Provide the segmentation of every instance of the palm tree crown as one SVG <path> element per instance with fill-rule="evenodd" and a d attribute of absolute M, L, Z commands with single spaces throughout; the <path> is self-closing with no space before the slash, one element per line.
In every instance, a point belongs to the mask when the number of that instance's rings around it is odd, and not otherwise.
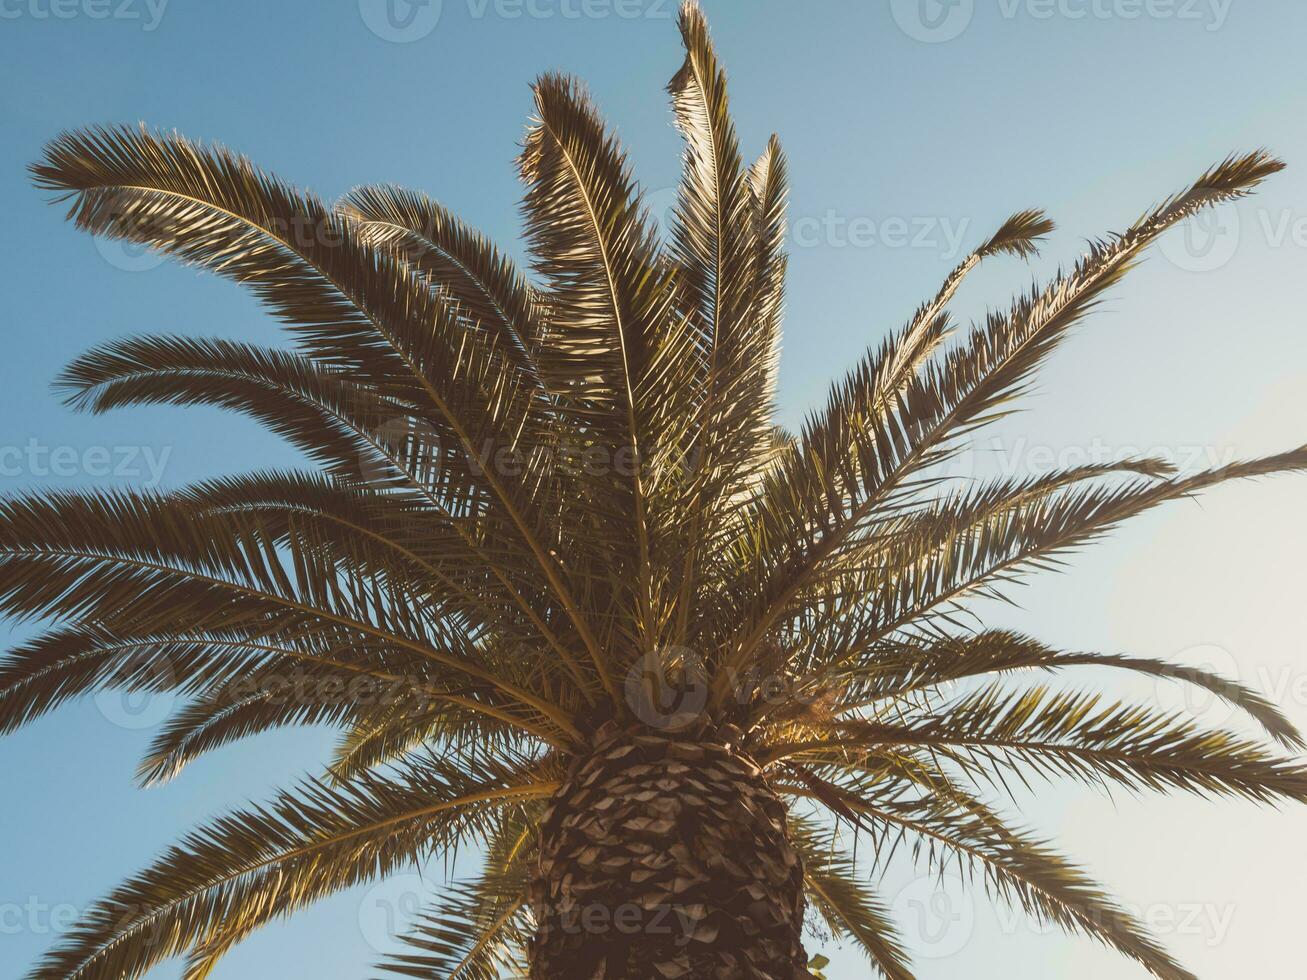
<path fill-rule="evenodd" d="M 522 968 L 540 919 L 545 839 L 586 764 L 632 736 L 735 759 L 790 808 L 781 828 L 797 856 L 806 900 L 837 934 L 858 940 L 883 976 L 907 979 L 912 969 L 867 868 L 856 868 L 837 823 L 871 836 L 878 870 L 902 842 L 931 867 L 959 860 L 992 892 L 1044 920 L 1103 941 L 1164 979 L 1192 977 L 1090 879 L 988 801 L 1009 773 L 1266 801 L 1307 800 L 1307 771 L 1285 753 L 1304 742 L 1273 704 L 1229 679 L 1149 659 L 1056 650 L 1018 633 L 964 628 L 955 612 L 1151 507 L 1227 480 L 1307 468 L 1307 449 L 1180 477 L 1159 459 L 1130 459 L 1029 478 L 961 483 L 940 475 L 976 429 L 1006 413 L 1043 361 L 1163 232 L 1204 208 L 1241 197 L 1282 166 L 1263 152 L 1228 158 L 1119 234 L 1094 243 L 1069 270 L 960 331 L 947 309 L 963 277 L 990 256 L 1029 256 L 1053 226 L 1040 211 L 1021 211 L 972 252 L 903 328 L 867 353 L 794 436 L 773 425 L 784 274 L 786 163 L 776 139 L 746 167 L 727 110 L 726 84 L 697 7 L 680 16 L 687 58 L 668 86 L 686 157 L 667 242 L 658 238 L 624 154 L 575 80 L 547 74 L 534 85 L 535 111 L 519 161 L 532 276 L 428 197 L 389 186 L 359 188 L 332 207 L 219 148 L 141 129 L 98 129 L 59 136 L 33 171 L 85 231 L 143 244 L 246 285 L 288 328 L 290 349 L 163 335 L 116 341 L 82 355 L 58 381 L 72 406 L 93 412 L 146 403 L 217 405 L 251 415 L 298 447 L 317 469 L 233 476 L 170 492 L 43 493 L 0 501 L 0 605 L 11 615 L 49 617 L 51 630 L 0 661 L 0 730 L 12 730 L 75 696 L 106 687 L 181 690 L 190 700 L 160 731 L 139 770 L 142 783 L 164 782 L 210 749 L 285 725 L 329 724 L 343 733 L 328 772 L 197 830 L 98 904 L 31 976 L 44 979 L 132 978 L 176 955 L 198 979 L 250 932 L 323 896 L 469 844 L 484 852 L 483 874 L 445 887 L 387 970 L 400 975 L 487 978 Z M 1028 667 L 1055 672 L 1099 665 L 1201 686 L 1249 713 L 1267 738 L 1206 729 L 1185 718 L 1084 693 L 1012 688 L 1008 674 Z"/>

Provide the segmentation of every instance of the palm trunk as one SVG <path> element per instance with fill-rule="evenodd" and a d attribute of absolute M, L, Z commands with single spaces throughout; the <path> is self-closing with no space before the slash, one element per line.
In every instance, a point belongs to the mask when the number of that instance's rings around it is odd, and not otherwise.
<path fill-rule="evenodd" d="M 751 760 L 722 743 L 678 740 L 658 735 L 612 735 L 600 740 L 592 754 L 576 763 L 543 821 L 539 864 L 530 897 L 538 928 L 531 946 L 531 980 L 795 980 L 808 975 L 801 937 L 804 909 L 801 862 L 788 841 L 784 807 Z"/>

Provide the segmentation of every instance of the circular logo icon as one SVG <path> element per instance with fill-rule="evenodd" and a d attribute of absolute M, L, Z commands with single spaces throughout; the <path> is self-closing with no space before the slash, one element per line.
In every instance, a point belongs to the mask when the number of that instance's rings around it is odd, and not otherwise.
<path fill-rule="evenodd" d="M 434 485 L 441 461 L 439 436 L 433 426 L 423 420 L 400 416 L 388 420 L 372 431 L 368 446 L 359 453 L 360 473 L 364 480 L 380 488 L 390 485 L 403 476 Z"/>
<path fill-rule="evenodd" d="M 893 918 L 900 925 L 902 933 L 916 954 L 927 959 L 943 959 L 959 954 L 971 939 L 975 924 L 975 906 L 963 880 L 953 875 L 918 877 L 901 890 L 892 903 Z"/>
<path fill-rule="evenodd" d="M 1241 236 L 1241 222 L 1239 212 L 1233 204 L 1227 203 L 1200 212 L 1167 233 L 1162 239 L 1159 246 L 1162 253 L 1173 265 L 1185 272 L 1209 272 L 1222 268 L 1233 259 L 1239 247 Z"/>
<path fill-rule="evenodd" d="M 96 693 L 94 701 L 101 714 L 115 726 L 128 730 L 142 730 L 155 727 L 169 717 L 177 698 L 175 691 L 176 677 L 170 661 L 164 657 L 150 655 L 143 651 L 132 655 L 119 671 L 117 676 L 131 681 L 130 686 L 109 687 Z"/>
<path fill-rule="evenodd" d="M 975 0 L 891 0 L 891 8 L 894 19 L 904 33 L 915 40 L 926 43 L 941 43 L 954 40 L 967 30 L 974 16 Z"/>
<path fill-rule="evenodd" d="M 988 447 L 973 443 L 960 446 L 931 468 L 931 477 L 937 477 L 942 481 L 960 481 L 963 486 L 974 480 L 979 476 L 984 465 L 993 462 L 991 458 L 994 454 L 987 451 Z"/>
<path fill-rule="evenodd" d="M 1198 718 L 1206 725 L 1220 725 L 1235 715 L 1237 708 L 1206 688 L 1187 682 L 1182 676 L 1176 679 L 1159 678 L 1156 685 L 1157 701 L 1164 711 Z M 1233 655 L 1225 648 L 1215 644 L 1201 644 L 1182 650 L 1173 661 L 1183 667 L 1199 669 L 1229 680 L 1238 680 L 1240 676 L 1239 664 Z"/>
<path fill-rule="evenodd" d="M 166 256 L 148 246 L 135 243 L 128 240 L 95 235 L 93 239 L 95 248 L 102 258 L 112 266 L 120 270 L 133 273 L 153 270 L 165 262 Z"/>
<path fill-rule="evenodd" d="M 411 932 L 419 922 L 424 905 L 431 896 L 430 888 L 418 874 L 409 874 L 388 878 L 376 884 L 362 898 L 358 913 L 358 923 L 363 937 L 372 949 L 381 954 L 394 950 L 396 938 Z"/>
<path fill-rule="evenodd" d="M 442 0 L 359 0 L 359 11 L 364 22 L 371 32 L 379 38 L 392 43 L 412 43 L 429 36 L 435 29 L 441 16 Z"/>
<path fill-rule="evenodd" d="M 625 693 L 629 704 L 637 717 L 652 727 L 668 731 L 681 731 L 702 719 L 709 695 L 707 673 L 701 658 L 686 648 L 672 648 L 663 652 L 651 651 L 634 664 L 625 678 Z"/>
<path fill-rule="evenodd" d="M 677 187 L 665 187 L 645 195 L 643 200 L 659 242 L 669 242 L 673 230 L 675 210 L 679 195 Z"/>

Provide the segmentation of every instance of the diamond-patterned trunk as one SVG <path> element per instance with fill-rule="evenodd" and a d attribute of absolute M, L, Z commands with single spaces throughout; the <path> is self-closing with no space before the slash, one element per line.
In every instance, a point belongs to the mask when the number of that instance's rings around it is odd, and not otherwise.
<path fill-rule="evenodd" d="M 531 949 L 531 980 L 811 980 L 801 942 L 804 907 L 801 862 L 787 839 L 785 808 L 753 762 L 726 744 L 653 735 L 612 734 L 600 740 L 591 755 L 576 762 L 543 821 L 539 866 L 530 896 L 538 927 Z"/>

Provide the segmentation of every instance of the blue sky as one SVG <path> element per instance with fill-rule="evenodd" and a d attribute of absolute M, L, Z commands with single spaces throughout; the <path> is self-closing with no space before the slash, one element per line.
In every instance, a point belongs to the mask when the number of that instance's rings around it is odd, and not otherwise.
<path fill-rule="evenodd" d="M 1128 224 L 1138 213 L 1231 151 L 1267 145 L 1291 164 L 1259 197 L 1169 239 L 1054 360 L 1025 412 L 978 446 L 977 468 L 1019 473 L 1134 451 L 1163 453 L 1190 467 L 1307 442 L 1307 133 L 1301 52 L 1307 9 L 1299 0 L 786 0 L 708 0 L 745 147 L 759 151 L 771 131 L 781 134 L 792 168 L 792 259 L 780 408 L 792 426 L 864 347 L 900 324 L 966 250 L 1017 208 L 1044 206 L 1061 226 L 1033 268 L 999 260 L 965 288 L 957 310 L 972 316 L 1075 257 L 1084 239 Z M 287 448 L 238 419 L 207 411 L 139 410 L 92 419 L 67 412 L 48 387 L 61 365 L 87 346 L 134 332 L 174 331 L 275 341 L 276 327 L 232 285 L 94 241 L 70 229 L 29 184 L 23 169 L 61 128 L 137 120 L 225 143 L 291 180 L 331 198 L 362 182 L 394 181 L 424 189 L 519 254 L 515 153 L 530 106 L 528 82 L 546 68 L 581 74 L 628 146 L 653 203 L 665 202 L 678 174 L 678 145 L 662 88 L 679 63 L 673 0 L 434 0 L 420 7 L 393 0 L 0 0 L 0 253 L 7 327 L 0 367 L 0 492 L 88 484 L 179 485 L 208 476 L 294 462 Z M 1065 646 L 1160 655 L 1221 667 L 1267 689 L 1306 721 L 1302 477 L 1268 484 L 1232 487 L 1145 519 L 1019 596 L 1023 608 L 993 615 Z M 104 700 L 73 705 L 0 742 L 0 977 L 15 976 L 55 940 L 61 923 L 196 822 L 268 791 L 321 762 L 327 736 L 305 731 L 223 751 L 163 789 L 133 789 L 134 762 L 171 705 Z M 1097 796 L 1038 786 L 1024 812 L 1112 883 L 1205 978 L 1298 978 L 1300 915 L 1307 906 L 1301 812 Z M 1134 978 L 1143 974 L 1083 940 L 1064 940 L 895 869 L 886 886 L 928 979 L 956 976 Z M 409 880 L 378 892 L 362 888 L 255 938 L 215 972 L 216 977 L 364 977 L 389 914 L 431 883 Z M 834 950 L 834 978 L 864 976 L 856 953 Z"/>

